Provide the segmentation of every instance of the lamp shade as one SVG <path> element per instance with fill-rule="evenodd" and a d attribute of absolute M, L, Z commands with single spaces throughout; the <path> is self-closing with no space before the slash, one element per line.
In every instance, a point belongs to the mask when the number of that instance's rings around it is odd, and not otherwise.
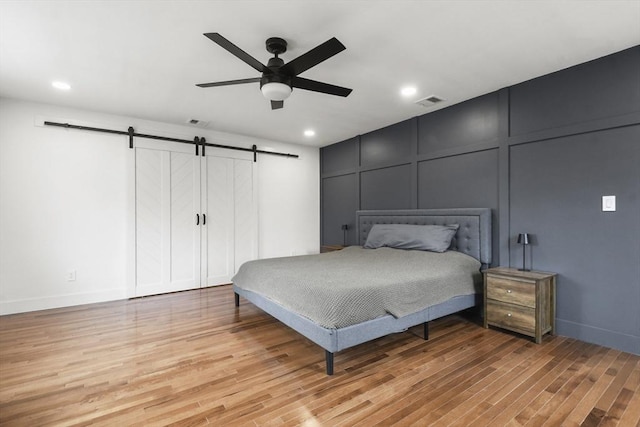
<path fill-rule="evenodd" d="M 529 245 L 530 243 L 530 237 L 528 233 L 520 233 L 518 236 L 518 238 L 517 243 L 520 244 L 525 245 Z"/>
<path fill-rule="evenodd" d="M 288 85 L 284 83 L 276 82 L 270 82 L 262 85 L 261 89 L 263 96 L 269 100 L 274 101 L 282 101 L 289 97 L 293 89 Z"/>

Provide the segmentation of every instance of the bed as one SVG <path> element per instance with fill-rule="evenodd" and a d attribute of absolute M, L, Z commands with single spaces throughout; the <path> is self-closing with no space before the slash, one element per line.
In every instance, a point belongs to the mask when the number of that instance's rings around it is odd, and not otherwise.
<path fill-rule="evenodd" d="M 340 251 L 323 254 L 250 261 L 242 265 L 232 282 L 236 307 L 239 307 L 240 296 L 325 349 L 326 371 L 329 376 L 334 373 L 334 353 L 389 334 L 404 331 L 411 327 L 424 324 L 425 339 L 428 339 L 428 321 L 482 304 L 480 269 L 491 263 L 491 210 L 487 208 L 457 209 L 356 211 L 356 232 L 360 246 L 348 247 Z M 453 228 L 446 252 L 437 252 L 389 248 L 385 242 L 378 242 L 378 249 L 364 249 L 365 244 L 371 246 L 384 228 L 402 227 L 407 228 L 423 225 L 436 226 L 419 228 Z M 436 296 L 422 297 L 420 284 L 436 280 L 423 274 L 421 265 L 433 265 L 430 269 L 437 272 L 437 280 L 429 292 Z M 388 291 L 389 283 L 382 283 L 385 276 L 398 278 L 392 291 Z M 303 307 L 301 301 L 314 297 L 316 302 L 309 307 Z"/>

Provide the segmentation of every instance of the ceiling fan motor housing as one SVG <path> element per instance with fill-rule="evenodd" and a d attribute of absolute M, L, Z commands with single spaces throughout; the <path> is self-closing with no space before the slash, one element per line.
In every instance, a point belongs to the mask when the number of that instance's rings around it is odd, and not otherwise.
<path fill-rule="evenodd" d="M 268 74 L 266 73 L 261 77 L 260 84 L 261 89 L 263 85 L 269 83 L 282 83 L 291 87 L 291 81 L 292 81 L 291 77 L 285 75 L 274 73 L 270 73 Z"/>
<path fill-rule="evenodd" d="M 268 60 L 267 67 L 270 72 L 263 72 L 260 82 L 261 89 L 263 85 L 269 83 L 282 83 L 287 85 L 291 87 L 292 77 L 279 72 L 280 68 L 284 65 L 284 61 L 279 58 L 275 57 Z"/>
<path fill-rule="evenodd" d="M 267 51 L 277 56 L 287 51 L 287 43 L 284 39 L 277 37 L 271 37 L 266 40 L 266 47 Z"/>

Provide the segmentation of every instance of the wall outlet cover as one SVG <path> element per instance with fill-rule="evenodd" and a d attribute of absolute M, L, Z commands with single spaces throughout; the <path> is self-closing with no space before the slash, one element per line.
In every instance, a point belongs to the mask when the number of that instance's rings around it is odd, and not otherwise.
<path fill-rule="evenodd" d="M 616 198 L 615 194 L 610 196 L 602 196 L 602 211 L 606 212 L 607 211 L 616 211 Z"/>

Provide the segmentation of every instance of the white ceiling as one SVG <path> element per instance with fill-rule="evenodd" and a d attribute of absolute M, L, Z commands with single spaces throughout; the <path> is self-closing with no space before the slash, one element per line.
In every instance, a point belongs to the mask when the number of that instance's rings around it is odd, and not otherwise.
<path fill-rule="evenodd" d="M 0 1 L 0 96 L 43 102 L 184 125 L 189 118 L 204 121 L 210 129 L 294 143 L 319 146 L 330 144 L 545 74 L 640 44 L 640 0 L 626 1 L 506 1 L 308 0 L 266 1 Z M 281 57 L 287 62 L 335 35 L 348 49 L 302 74 L 304 77 L 354 89 L 347 99 L 295 89 L 282 110 L 272 111 L 260 92 L 258 83 L 204 89 L 194 86 L 198 83 L 254 77 L 259 73 L 203 36 L 204 32 L 218 32 L 265 64 L 271 55 L 264 48 L 265 39 L 274 35 L 288 40 L 289 50 Z M 416 100 L 434 94 L 447 100 L 430 109 L 414 104 Z M 398 95 L 401 86 L 414 84 L 419 92 L 408 100 Z M 52 80 L 67 81 L 73 88 L 65 93 L 51 87 Z M 302 130 L 314 128 L 317 136 L 305 139 Z"/>

